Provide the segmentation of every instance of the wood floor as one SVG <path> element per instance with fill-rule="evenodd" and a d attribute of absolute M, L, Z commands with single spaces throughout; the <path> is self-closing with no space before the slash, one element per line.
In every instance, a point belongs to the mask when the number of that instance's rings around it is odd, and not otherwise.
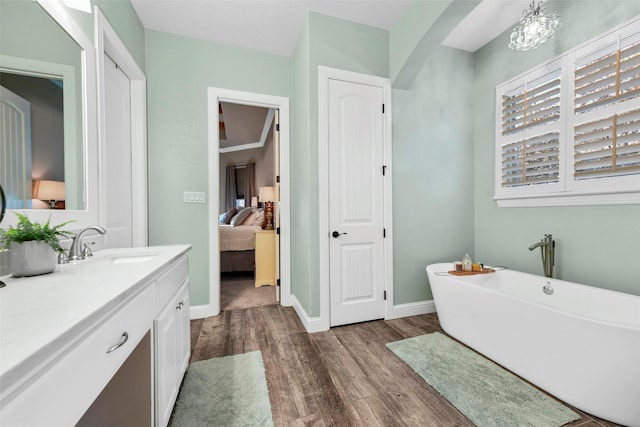
<path fill-rule="evenodd" d="M 471 422 L 418 375 L 385 347 L 386 343 L 441 330 L 435 314 L 416 316 L 395 320 L 370 322 L 333 328 L 327 332 L 307 334 L 292 307 L 268 306 L 222 312 L 219 316 L 191 321 L 192 361 L 261 350 L 264 361 L 274 424 L 276 426 L 474 426 Z M 568 426 L 595 427 L 616 425 L 586 415 L 576 410 L 583 417 Z"/>
<path fill-rule="evenodd" d="M 220 302 L 222 311 L 235 310 L 277 304 L 276 297 L 276 288 L 271 286 L 263 286 L 256 288 L 254 274 L 253 272 L 237 272 L 235 273 L 223 273 L 221 277 L 220 286 Z"/>

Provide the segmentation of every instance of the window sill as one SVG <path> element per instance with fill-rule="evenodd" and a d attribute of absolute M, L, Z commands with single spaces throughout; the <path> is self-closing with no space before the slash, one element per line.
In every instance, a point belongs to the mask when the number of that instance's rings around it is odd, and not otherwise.
<path fill-rule="evenodd" d="M 566 193 L 546 194 L 538 196 L 529 196 L 493 197 L 499 207 L 545 207 L 570 206 L 609 205 L 640 204 L 640 191 L 631 191 L 633 192 L 615 193 Z"/>

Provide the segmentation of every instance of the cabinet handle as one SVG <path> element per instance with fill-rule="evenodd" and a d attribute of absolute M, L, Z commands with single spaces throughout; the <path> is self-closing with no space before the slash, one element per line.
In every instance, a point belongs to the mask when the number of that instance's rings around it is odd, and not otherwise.
<path fill-rule="evenodd" d="M 113 346 L 107 349 L 106 354 L 110 353 L 116 350 L 125 344 L 128 340 L 129 335 L 128 334 L 127 332 L 123 332 L 122 336 L 119 342 Z"/>

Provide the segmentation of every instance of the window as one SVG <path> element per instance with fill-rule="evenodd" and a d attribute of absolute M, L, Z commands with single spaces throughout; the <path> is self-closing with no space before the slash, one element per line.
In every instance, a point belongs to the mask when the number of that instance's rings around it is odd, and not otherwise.
<path fill-rule="evenodd" d="M 500 206 L 517 206 L 640 203 L 640 19 L 597 38 L 567 53 L 496 88 L 496 139 L 495 198 Z"/>
<path fill-rule="evenodd" d="M 246 168 L 243 164 L 242 166 L 235 166 L 235 175 L 236 195 L 236 199 L 244 199 L 245 177 Z"/>

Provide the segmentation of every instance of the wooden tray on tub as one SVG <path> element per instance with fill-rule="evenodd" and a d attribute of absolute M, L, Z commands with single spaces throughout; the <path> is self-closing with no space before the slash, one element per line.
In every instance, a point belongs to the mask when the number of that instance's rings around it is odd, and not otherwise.
<path fill-rule="evenodd" d="M 478 271 L 458 271 L 452 270 L 448 271 L 449 274 L 457 276 L 466 276 L 470 275 L 483 274 L 493 273 L 497 270 L 489 268 L 484 268 L 483 266 L 482 270 Z"/>

